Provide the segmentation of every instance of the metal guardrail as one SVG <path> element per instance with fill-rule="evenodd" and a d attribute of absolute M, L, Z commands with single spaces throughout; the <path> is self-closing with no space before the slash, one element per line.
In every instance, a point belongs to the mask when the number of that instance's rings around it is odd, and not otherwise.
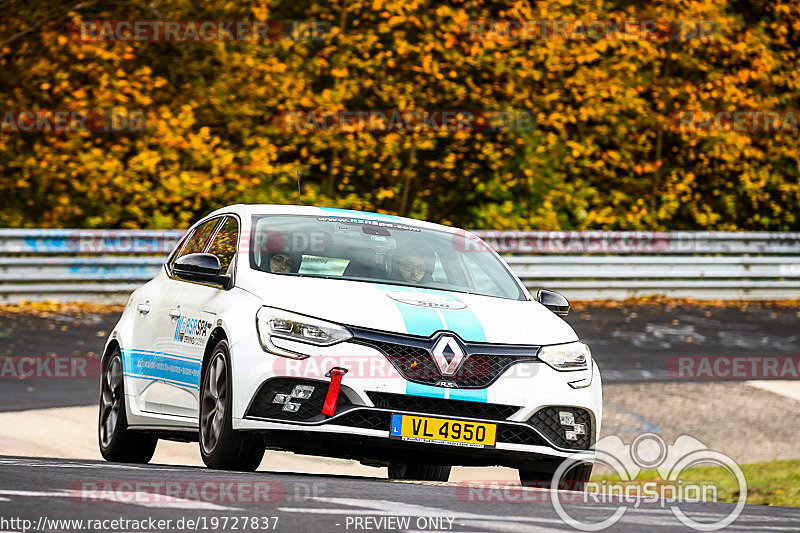
<path fill-rule="evenodd" d="M 723 299 L 800 299 L 800 233 L 642 232 L 548 232 L 480 231 L 475 233 L 500 252 L 506 254 L 508 263 L 530 289 L 547 288 L 562 292 L 570 299 L 619 298 L 646 295 Z M 0 301 L 55 299 L 73 300 L 124 301 L 127 294 L 156 274 L 166 256 L 184 232 L 152 230 L 68 230 L 0 229 Z"/>

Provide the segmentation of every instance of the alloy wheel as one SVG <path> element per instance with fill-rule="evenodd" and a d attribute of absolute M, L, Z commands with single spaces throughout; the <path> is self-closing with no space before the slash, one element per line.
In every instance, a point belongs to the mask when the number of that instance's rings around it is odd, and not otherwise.
<path fill-rule="evenodd" d="M 102 382 L 101 400 L 100 433 L 101 442 L 104 447 L 109 447 L 120 416 L 120 410 L 122 406 L 123 396 L 122 391 L 123 381 L 121 359 L 117 354 L 109 362 L 104 372 Z"/>
<path fill-rule="evenodd" d="M 222 435 L 227 399 L 227 375 L 224 355 L 218 351 L 214 356 L 208 368 L 207 377 L 204 381 L 201 399 L 201 423 L 202 443 L 205 453 L 211 453 Z"/>

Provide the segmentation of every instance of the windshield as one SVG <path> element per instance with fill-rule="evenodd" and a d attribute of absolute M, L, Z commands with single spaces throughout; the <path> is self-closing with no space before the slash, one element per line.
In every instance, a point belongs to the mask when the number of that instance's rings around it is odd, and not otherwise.
<path fill-rule="evenodd" d="M 399 223 L 376 221 L 353 217 L 294 215 L 255 215 L 253 221 L 250 255 L 250 264 L 253 269 L 284 275 L 332 278 L 393 284 L 475 294 L 519 300 L 525 300 L 523 292 L 500 260 L 485 249 L 478 250 L 458 245 L 459 235 L 442 231 L 419 228 Z"/>

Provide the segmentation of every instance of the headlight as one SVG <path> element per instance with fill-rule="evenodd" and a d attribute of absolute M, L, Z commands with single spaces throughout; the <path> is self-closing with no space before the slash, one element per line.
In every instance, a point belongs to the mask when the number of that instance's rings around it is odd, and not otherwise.
<path fill-rule="evenodd" d="M 264 347 L 269 345 L 269 337 L 273 337 L 308 343 L 320 346 L 328 346 L 351 338 L 352 334 L 344 327 L 337 324 L 278 309 L 263 306 L 257 313 L 256 321 L 261 342 Z"/>
<path fill-rule="evenodd" d="M 584 343 L 579 341 L 561 345 L 552 345 L 542 347 L 538 355 L 539 358 L 550 366 L 557 370 L 563 371 L 576 370 L 583 370 L 587 369 L 591 356 L 590 348 Z"/>

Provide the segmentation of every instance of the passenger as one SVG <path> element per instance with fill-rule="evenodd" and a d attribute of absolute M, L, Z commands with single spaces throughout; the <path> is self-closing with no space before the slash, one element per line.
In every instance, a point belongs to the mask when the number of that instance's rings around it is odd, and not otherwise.
<path fill-rule="evenodd" d="M 269 263 L 269 272 L 274 273 L 286 274 L 293 272 L 293 259 L 288 253 L 280 252 L 270 256 Z"/>

